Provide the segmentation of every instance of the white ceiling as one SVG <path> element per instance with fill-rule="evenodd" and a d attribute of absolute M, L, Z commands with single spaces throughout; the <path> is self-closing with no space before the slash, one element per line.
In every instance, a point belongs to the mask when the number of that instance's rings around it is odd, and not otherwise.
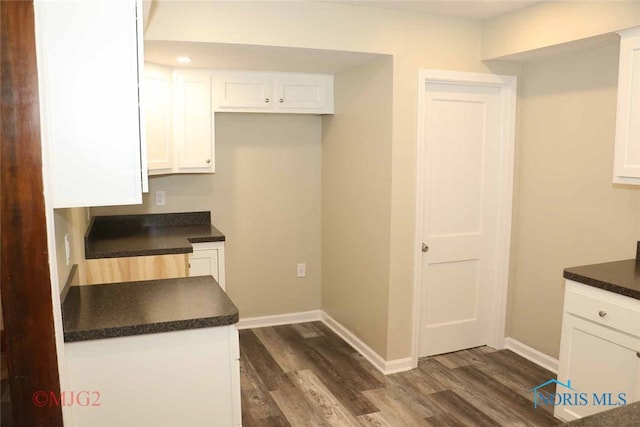
<path fill-rule="evenodd" d="M 504 0 L 500 1 L 490 0 L 414 0 L 410 1 L 400 0 L 391 1 L 345 0 L 325 0 L 329 2 L 346 4 L 355 6 L 372 7 L 388 9 L 395 9 L 436 15 L 478 20 L 483 20 L 504 14 L 539 3 L 544 0 Z"/>
<path fill-rule="evenodd" d="M 156 63 L 175 67 L 244 70 L 283 71 L 319 73 L 336 73 L 358 66 L 376 59 L 385 57 L 385 55 L 355 52 L 265 46 L 213 43 L 178 42 L 166 41 L 144 41 L 145 60 Z M 178 64 L 176 60 L 180 56 L 187 56 L 193 58 L 193 62 L 186 64 Z"/>

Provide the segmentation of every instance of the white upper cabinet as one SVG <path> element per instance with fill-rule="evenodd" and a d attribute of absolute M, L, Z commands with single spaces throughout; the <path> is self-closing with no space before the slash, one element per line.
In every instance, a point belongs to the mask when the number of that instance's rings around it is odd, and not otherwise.
<path fill-rule="evenodd" d="M 283 113 L 319 114 L 333 114 L 333 76 L 322 74 L 233 71 L 218 71 L 213 73 L 215 85 L 215 103 L 214 110 L 222 112 L 260 112 Z"/>
<path fill-rule="evenodd" d="M 148 147 L 148 169 L 150 175 L 185 173 L 215 173 L 215 112 L 293 113 L 304 114 L 333 114 L 333 75 L 316 74 L 203 70 L 195 69 L 177 69 L 147 62 L 144 66 L 143 95 L 144 125 Z"/>
<path fill-rule="evenodd" d="M 212 87 L 209 71 L 175 69 L 157 64 L 146 62 L 144 66 L 145 70 L 144 87 L 144 111 L 148 150 L 147 162 L 150 175 L 184 173 L 214 173 L 215 147 L 214 116 L 212 106 Z"/>
<path fill-rule="evenodd" d="M 314 112 L 333 113 L 333 76 L 320 74 L 281 73 L 275 76 L 276 108 L 281 111 L 305 113 Z"/>
<path fill-rule="evenodd" d="M 273 78 L 271 74 L 260 72 L 230 72 L 218 72 L 214 73 L 216 100 L 216 111 L 262 111 L 272 109 L 274 104 L 273 83 Z"/>
<path fill-rule="evenodd" d="M 177 172 L 214 172 L 214 119 L 212 105 L 212 89 L 210 72 L 201 70 L 174 70 L 174 81 L 175 89 L 174 93 L 175 137 L 177 152 Z"/>
<path fill-rule="evenodd" d="M 142 53 L 142 10 L 136 1 L 35 1 L 36 46 L 39 83 L 42 135 L 44 151 L 49 160 L 53 205 L 57 208 L 67 207 L 136 204 L 142 202 L 142 189 L 146 179 L 145 147 L 140 126 L 139 93 L 139 57 Z"/>
<path fill-rule="evenodd" d="M 614 162 L 614 183 L 631 184 L 640 185 L 640 27 L 621 32 L 617 109 L 616 136 Z"/>
<path fill-rule="evenodd" d="M 174 148 L 172 135 L 173 129 L 172 122 L 173 118 L 172 111 L 172 68 L 150 63 L 144 63 L 144 81 L 143 90 L 145 127 L 147 143 L 147 161 L 149 174 L 170 173 L 172 169 Z"/>

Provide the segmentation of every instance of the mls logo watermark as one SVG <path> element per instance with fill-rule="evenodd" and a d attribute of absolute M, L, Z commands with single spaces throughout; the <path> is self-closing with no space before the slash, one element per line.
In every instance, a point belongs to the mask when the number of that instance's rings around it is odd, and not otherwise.
<path fill-rule="evenodd" d="M 627 402 L 626 393 L 615 393 L 611 392 L 595 393 L 580 392 L 571 386 L 571 381 L 567 380 L 566 384 L 554 379 L 552 379 L 529 390 L 534 393 L 534 409 L 541 405 L 554 406 L 596 406 L 611 407 L 624 406 Z M 556 393 L 545 392 L 542 388 L 550 384 L 556 384 Z"/>

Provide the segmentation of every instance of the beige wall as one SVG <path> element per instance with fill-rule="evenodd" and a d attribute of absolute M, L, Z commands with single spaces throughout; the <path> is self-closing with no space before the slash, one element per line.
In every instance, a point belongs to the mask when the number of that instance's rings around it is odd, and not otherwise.
<path fill-rule="evenodd" d="M 151 40 L 170 40 L 248 44 L 338 50 L 390 54 L 394 55 L 392 112 L 391 159 L 391 214 L 387 223 L 378 224 L 371 233 L 389 233 L 389 269 L 388 284 L 381 289 L 388 288 L 388 315 L 380 311 L 379 315 L 387 317 L 387 336 L 364 339 L 367 344 L 385 347 L 381 354 L 391 359 L 409 356 L 411 348 L 414 229 L 415 216 L 417 77 L 419 67 L 463 71 L 487 72 L 488 68 L 480 62 L 481 23 L 473 21 L 432 16 L 408 12 L 316 2 L 181 2 L 159 1 L 144 38 Z M 371 337 L 375 328 L 362 321 L 352 325 L 360 338 Z M 367 295 L 358 295 L 359 303 Z"/>
<path fill-rule="evenodd" d="M 387 350 L 389 287 L 390 230 L 388 226 L 391 214 L 391 109 L 393 61 L 388 58 L 335 75 L 335 97 L 336 115 L 325 117 L 323 123 L 322 165 L 322 309 L 365 341 L 379 354 L 385 355 Z"/>
<path fill-rule="evenodd" d="M 575 1 L 542 2 L 535 5 L 484 21 L 483 28 L 482 59 L 496 59 L 570 42 L 590 38 L 640 25 L 640 1 L 586 1 Z"/>
<path fill-rule="evenodd" d="M 520 104 L 520 125 L 517 151 L 515 197 L 508 335 L 542 352 L 557 357 L 559 346 L 563 292 L 562 272 L 565 267 L 634 258 L 636 240 L 640 233 L 640 188 L 631 186 L 613 186 L 612 179 L 618 60 L 618 46 L 608 47 L 527 64 L 523 71 Z"/>
<path fill-rule="evenodd" d="M 56 256 L 60 292 L 62 292 L 69 276 L 71 269 L 74 264 L 78 264 L 79 281 L 84 282 L 84 235 L 88 226 L 87 214 L 85 208 L 71 208 L 67 209 L 54 209 L 54 221 Z M 68 235 L 71 251 L 71 256 L 70 263 L 66 265 L 65 235 Z"/>
<path fill-rule="evenodd" d="M 150 178 L 150 193 L 144 196 L 144 205 L 92 209 L 93 215 L 108 215 L 128 213 L 151 213 L 205 210 L 212 211 L 212 221 L 228 238 L 225 246 L 227 291 L 238 307 L 242 318 L 320 309 L 320 211 L 321 117 L 301 115 L 255 114 L 225 113 L 216 115 L 216 174 L 174 175 Z M 166 207 L 156 207 L 152 204 L 155 190 L 166 190 Z M 296 278 L 296 263 L 307 263 L 307 277 Z"/>
<path fill-rule="evenodd" d="M 414 237 L 417 74 L 420 68 L 517 74 L 520 67 L 497 62 L 487 66 L 481 62 L 482 23 L 396 11 L 318 2 L 176 2 L 158 1 L 146 34 L 146 39 L 230 43 L 368 52 L 393 55 L 390 145 L 377 138 L 366 154 L 381 166 L 369 187 L 341 170 L 344 177 L 352 179 L 346 189 L 339 188 L 334 178 L 325 176 L 322 202 L 323 224 L 337 223 L 338 201 L 351 189 L 362 187 L 369 203 L 381 202 L 371 190 L 375 182 L 388 192 L 388 204 L 374 214 L 381 222 L 374 225 L 347 213 L 339 228 L 389 237 L 383 254 L 377 247 L 338 245 L 330 229 L 323 230 L 323 253 L 332 255 L 323 262 L 326 309 L 348 325 L 350 329 L 388 360 L 409 356 L 411 345 Z M 585 87 L 575 87 L 574 77 L 552 72 L 548 79 L 538 78 L 536 72 L 544 63 L 531 65 L 531 85 L 525 75 L 519 82 L 526 89 L 519 115 L 518 168 L 512 259 L 509 334 L 539 349 L 553 354 L 557 346 L 558 310 L 562 302 L 559 277 L 563 266 L 585 262 L 597 262 L 618 257 L 626 251 L 608 240 L 608 221 L 619 212 L 625 217 L 638 206 L 636 190 L 610 188 L 610 171 L 575 166 L 576 159 L 597 163 L 599 168 L 611 168 L 612 121 L 615 113 L 615 80 L 606 90 L 597 88 L 598 73 L 584 79 Z M 485 49 L 492 49 L 491 57 L 568 41 L 573 35 L 564 32 L 556 39 L 548 39 L 549 28 L 541 29 L 536 12 L 485 24 Z M 169 203 L 166 210 L 174 210 L 172 199 L 181 201 L 180 207 L 228 209 L 241 213 L 234 189 L 218 200 L 216 191 L 224 191 L 223 185 L 206 176 L 153 178 L 151 186 L 168 190 Z M 346 138 L 352 131 L 340 126 L 339 112 L 333 119 L 325 118 L 325 134 L 335 131 L 323 152 L 326 170 L 338 167 L 338 149 L 354 156 L 362 146 Z M 589 180 L 598 179 L 603 197 L 628 200 L 623 209 L 610 202 L 608 216 L 597 214 L 577 221 L 568 213 L 594 202 L 595 196 L 582 188 L 584 173 Z M 384 262 L 373 267 L 378 272 L 388 271 L 387 277 L 373 282 L 365 294 L 360 288 L 339 289 L 338 283 L 369 276 L 371 264 L 359 261 L 357 270 L 337 264 L 338 258 L 349 259 L 355 256 L 359 260 Z M 609 29 L 593 29 L 593 16 L 605 16 L 596 11 L 562 18 L 561 24 L 575 23 L 575 28 L 591 28 L 591 33 Z M 277 314 L 281 310 L 300 311 L 299 304 L 265 306 L 261 309 L 255 306 L 242 315 Z M 556 202 L 567 211 L 559 216 L 536 217 L 540 201 Z M 572 145 L 589 142 L 589 150 L 580 149 L 570 153 L 549 146 L 550 141 Z M 559 161 L 574 166 L 550 180 L 547 169 Z M 253 282 L 247 278 L 246 289 L 230 292 L 242 308 L 250 302 L 243 296 Z M 584 123 L 580 108 L 597 110 L 584 112 L 608 123 L 591 130 L 596 121 Z M 350 307 L 367 304 L 368 295 L 374 295 L 369 313 L 348 313 Z M 214 209 L 214 220 L 228 235 L 233 219 L 219 220 Z M 572 251 L 587 235 L 595 248 Z M 526 43 L 513 31 L 521 30 L 528 24 Z M 215 194 L 211 203 L 201 200 L 202 192 Z M 640 235 L 637 217 L 628 231 Z M 571 65 L 559 57 L 549 61 L 549 68 L 555 63 Z M 536 95 L 536 85 L 547 85 L 540 98 Z M 538 99 L 547 99 L 549 106 L 537 106 Z M 335 145 L 340 138 L 349 144 L 345 148 Z M 598 203 L 595 212 L 606 209 L 607 203 Z M 608 104 L 592 100 L 599 97 L 608 98 Z M 376 115 L 383 111 L 363 104 Z M 617 230 L 624 221 L 616 220 L 612 228 Z M 237 262 L 230 270 L 247 265 Z M 564 104 L 576 107 L 564 112 Z M 217 165 L 225 164 L 219 153 Z M 607 76 L 616 78 L 613 67 Z M 594 232 L 585 233 L 591 227 L 600 227 Z M 340 76 L 347 82 L 351 73 Z M 591 257 L 581 255 L 592 249 Z M 610 27 L 622 25 L 618 19 Z M 608 138 L 602 136 L 609 125 Z M 567 205 L 567 199 L 579 200 Z M 596 157 L 591 150 L 601 150 Z M 389 164 L 381 160 L 388 155 Z M 541 247 L 552 254 L 547 257 Z M 540 324 L 538 329 L 526 326 Z"/>

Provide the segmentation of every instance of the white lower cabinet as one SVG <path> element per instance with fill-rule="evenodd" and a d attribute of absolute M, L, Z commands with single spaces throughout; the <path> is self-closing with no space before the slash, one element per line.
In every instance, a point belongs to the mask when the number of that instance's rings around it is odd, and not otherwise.
<path fill-rule="evenodd" d="M 225 282 L 225 269 L 224 242 L 208 242 L 206 243 L 192 243 L 193 249 L 193 253 L 189 254 L 188 261 L 188 273 L 189 277 L 194 276 L 203 276 L 210 275 L 214 277 L 222 289 L 226 291 Z"/>
<path fill-rule="evenodd" d="M 627 403 L 640 400 L 640 301 L 579 283 L 567 279 L 566 284 L 558 376 L 558 381 L 564 384 L 570 383 L 572 391 L 559 384 L 555 393 L 569 393 L 573 396 L 577 393 L 585 399 L 573 399 L 574 404 L 566 404 L 556 405 L 554 415 L 564 421 L 569 421 L 609 409 Z"/>
<path fill-rule="evenodd" d="M 241 415 L 238 331 L 234 325 L 66 343 L 67 383 L 65 401 L 74 401 L 70 408 L 74 427 L 160 427 L 193 426 L 230 427 L 241 426 Z"/>

